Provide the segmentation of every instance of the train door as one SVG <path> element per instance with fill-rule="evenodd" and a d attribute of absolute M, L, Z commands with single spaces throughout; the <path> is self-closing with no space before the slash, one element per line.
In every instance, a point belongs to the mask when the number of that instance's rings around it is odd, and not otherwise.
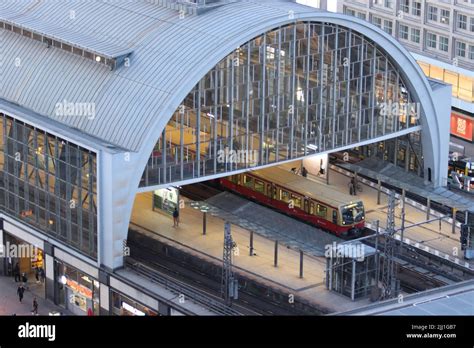
<path fill-rule="evenodd" d="M 266 189 L 265 193 L 267 197 L 272 198 L 273 192 L 272 188 L 272 184 L 268 183 L 266 183 Z"/>
<path fill-rule="evenodd" d="M 310 210 L 310 206 L 311 202 L 309 198 L 305 197 L 304 198 L 304 211 L 309 214 Z"/>
<path fill-rule="evenodd" d="M 335 209 L 333 209 L 332 216 L 333 223 L 337 225 L 338 223 L 338 217 L 337 210 Z"/>

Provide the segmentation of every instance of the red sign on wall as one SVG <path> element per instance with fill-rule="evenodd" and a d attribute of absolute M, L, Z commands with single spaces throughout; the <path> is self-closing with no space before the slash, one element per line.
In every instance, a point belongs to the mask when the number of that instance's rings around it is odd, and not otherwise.
<path fill-rule="evenodd" d="M 472 142 L 473 140 L 473 123 L 472 119 L 467 116 L 464 116 L 458 113 L 452 112 L 451 115 L 451 134 Z"/>

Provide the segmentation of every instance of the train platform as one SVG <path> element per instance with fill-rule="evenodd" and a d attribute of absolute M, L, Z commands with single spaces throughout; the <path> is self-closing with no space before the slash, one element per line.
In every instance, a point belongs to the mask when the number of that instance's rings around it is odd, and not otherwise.
<path fill-rule="evenodd" d="M 294 244 L 285 245 L 282 238 L 278 248 L 278 266 L 274 267 L 274 260 L 275 240 L 271 237 L 272 227 L 262 228 L 267 224 L 262 219 L 258 225 L 251 219 L 244 219 L 234 212 L 227 212 L 227 216 L 223 215 L 225 211 L 214 211 L 206 214 L 206 235 L 203 234 L 203 213 L 190 207 L 190 202 L 185 199 L 186 203 L 185 208 L 181 208 L 179 228 L 173 227 L 173 218 L 168 214 L 152 210 L 152 193 L 137 194 L 132 215 L 132 227 L 152 237 L 180 247 L 186 249 L 187 253 L 194 254 L 214 262 L 222 262 L 224 234 L 224 224 L 226 220 L 234 220 L 231 227 L 233 239 L 236 243 L 233 260 L 235 272 L 255 280 L 272 288 L 277 288 L 297 298 L 299 297 L 328 313 L 350 310 L 371 304 L 368 299 L 353 301 L 341 295 L 328 291 L 325 286 L 325 268 L 326 262 L 323 256 L 312 256 L 311 251 L 319 255 L 322 251 L 320 242 L 319 249 L 308 250 L 308 254 L 304 253 L 304 276 L 299 278 L 300 262 L 300 246 L 304 248 L 304 240 L 301 245 Z M 250 256 L 250 229 L 255 229 L 253 236 L 254 255 Z M 287 224 L 293 221 L 299 224 L 306 225 L 283 215 Z M 336 239 L 328 234 L 328 242 Z M 246 209 L 255 209 L 256 203 L 247 202 L 255 205 Z M 269 215 L 274 212 L 270 210 L 262 214 Z M 306 241 L 309 247 L 311 241 Z M 245 229 L 245 221 L 248 225 Z"/>
<path fill-rule="evenodd" d="M 384 183 L 389 184 L 395 187 L 406 190 L 419 196 L 429 198 L 433 201 L 437 202 L 451 208 L 455 208 L 459 210 L 465 210 L 474 211 L 474 198 L 466 194 L 456 193 L 445 188 L 434 188 L 425 182 L 424 179 L 411 173 L 408 173 L 402 169 L 390 163 L 382 161 L 378 159 L 370 158 L 356 163 L 343 163 L 338 166 L 376 180 L 380 179 Z"/>
<path fill-rule="evenodd" d="M 474 280 L 471 280 L 463 282 L 425 291 L 419 293 L 407 295 L 402 303 L 396 299 L 385 301 L 368 306 L 364 308 L 335 314 L 336 315 L 346 315 L 363 316 L 368 315 L 401 316 L 458 316 L 456 315 L 470 316 L 474 316 Z"/>
<path fill-rule="evenodd" d="M 417 226 L 405 229 L 403 237 L 397 233 L 399 239 L 403 238 L 405 242 L 409 244 L 446 259 L 470 269 L 474 269 L 474 260 L 465 260 L 461 249 L 460 240 L 460 224 L 456 223 L 453 234 L 453 224 L 451 218 L 447 217 L 441 221 L 434 221 Z M 381 190 L 380 197 L 380 204 L 377 204 L 378 192 L 377 185 L 370 185 L 368 181 L 364 180 L 358 180 L 362 187 L 362 192 L 357 192 L 357 199 L 361 199 L 364 203 L 366 215 L 366 225 L 371 228 L 375 229 L 375 221 L 379 220 L 379 226 L 383 231 L 386 227 L 388 207 L 388 198 L 387 194 L 388 190 Z M 349 192 L 349 187 L 350 177 L 354 172 L 347 170 L 343 170 L 333 165 L 329 174 L 329 183 L 334 189 L 346 194 Z M 427 213 L 426 208 L 406 198 L 405 209 L 405 227 L 427 220 Z M 401 198 L 399 195 L 395 211 L 395 218 L 396 228 L 400 228 L 402 223 L 402 211 Z M 326 180 L 313 175 L 309 174 L 307 179 L 326 184 Z M 436 214 L 431 210 L 429 216 L 431 220 L 442 215 Z M 296 166 L 294 162 L 284 166 L 285 169 Z"/>

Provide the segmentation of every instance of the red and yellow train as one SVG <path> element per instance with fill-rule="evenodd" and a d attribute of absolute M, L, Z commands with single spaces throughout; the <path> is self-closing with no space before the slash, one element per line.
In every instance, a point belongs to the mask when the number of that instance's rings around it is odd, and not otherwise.
<path fill-rule="evenodd" d="M 321 184 L 278 167 L 273 167 L 266 169 L 234 175 L 219 179 L 220 184 L 227 189 L 294 217 L 307 222 L 342 237 L 356 237 L 361 235 L 365 225 L 365 215 L 363 202 L 359 200 L 354 200 L 354 197 L 340 192 Z"/>

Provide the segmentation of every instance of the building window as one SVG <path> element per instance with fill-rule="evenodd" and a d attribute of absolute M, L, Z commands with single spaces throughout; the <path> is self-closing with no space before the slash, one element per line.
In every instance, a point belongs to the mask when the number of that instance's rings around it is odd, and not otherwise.
<path fill-rule="evenodd" d="M 441 9 L 441 13 L 440 18 L 441 23 L 445 24 L 449 24 L 450 20 L 450 12 L 449 10 Z"/>
<path fill-rule="evenodd" d="M 400 5 L 400 10 L 406 13 L 409 13 L 409 1 L 411 0 L 401 0 Z"/>
<path fill-rule="evenodd" d="M 393 9 L 393 0 L 385 0 L 384 5 L 384 6 L 388 8 Z"/>
<path fill-rule="evenodd" d="M 466 30 L 467 28 L 467 16 L 462 14 L 458 14 L 457 17 L 457 28 L 460 29 Z"/>
<path fill-rule="evenodd" d="M 474 45 L 470 45 L 469 48 L 469 59 L 474 60 Z"/>
<path fill-rule="evenodd" d="M 357 12 L 357 17 L 361 19 L 366 20 L 366 16 L 365 13 L 359 12 Z"/>
<path fill-rule="evenodd" d="M 428 20 L 435 21 L 437 21 L 438 12 L 438 8 L 434 6 L 430 5 L 428 5 Z"/>
<path fill-rule="evenodd" d="M 377 27 L 382 28 L 382 19 L 378 17 L 374 16 L 372 18 L 372 23 L 377 26 Z"/>
<path fill-rule="evenodd" d="M 421 1 L 415 0 L 414 0 L 412 4 L 412 15 L 419 16 L 421 16 Z"/>
<path fill-rule="evenodd" d="M 393 0 L 375 0 L 374 3 L 374 5 L 387 7 L 388 8 L 393 8 Z"/>
<path fill-rule="evenodd" d="M 446 52 L 448 52 L 449 42 L 449 37 L 439 36 L 439 50 Z"/>
<path fill-rule="evenodd" d="M 345 14 L 353 16 L 357 15 L 356 14 L 356 12 L 354 10 L 347 8 L 346 9 Z"/>
<path fill-rule="evenodd" d="M 427 47 L 436 49 L 437 45 L 437 37 L 436 35 L 431 33 L 427 33 L 426 40 Z"/>
<path fill-rule="evenodd" d="M 411 28 L 411 41 L 416 43 L 420 43 L 420 29 Z"/>
<path fill-rule="evenodd" d="M 474 32 L 474 17 L 471 17 L 470 20 L 470 31 L 473 32 Z"/>
<path fill-rule="evenodd" d="M 49 237 L 60 241 L 82 253 L 93 258 L 97 258 L 97 187 L 96 154 L 73 143 L 25 123 L 7 115 L 0 113 L 0 211 L 10 214 L 39 230 Z M 62 108 L 68 108 L 67 104 Z M 18 155 L 22 160 L 18 161 Z"/>
<path fill-rule="evenodd" d="M 456 43 L 456 56 L 465 57 L 466 55 L 466 44 L 462 42 L 458 41 Z"/>
<path fill-rule="evenodd" d="M 399 36 L 401 39 L 408 40 L 408 33 L 409 29 L 408 26 L 404 25 L 401 24 L 399 28 Z"/>
<path fill-rule="evenodd" d="M 392 35 L 392 31 L 393 25 L 392 21 L 388 20 L 384 20 L 384 24 L 383 29 L 385 31 L 389 34 Z"/>

